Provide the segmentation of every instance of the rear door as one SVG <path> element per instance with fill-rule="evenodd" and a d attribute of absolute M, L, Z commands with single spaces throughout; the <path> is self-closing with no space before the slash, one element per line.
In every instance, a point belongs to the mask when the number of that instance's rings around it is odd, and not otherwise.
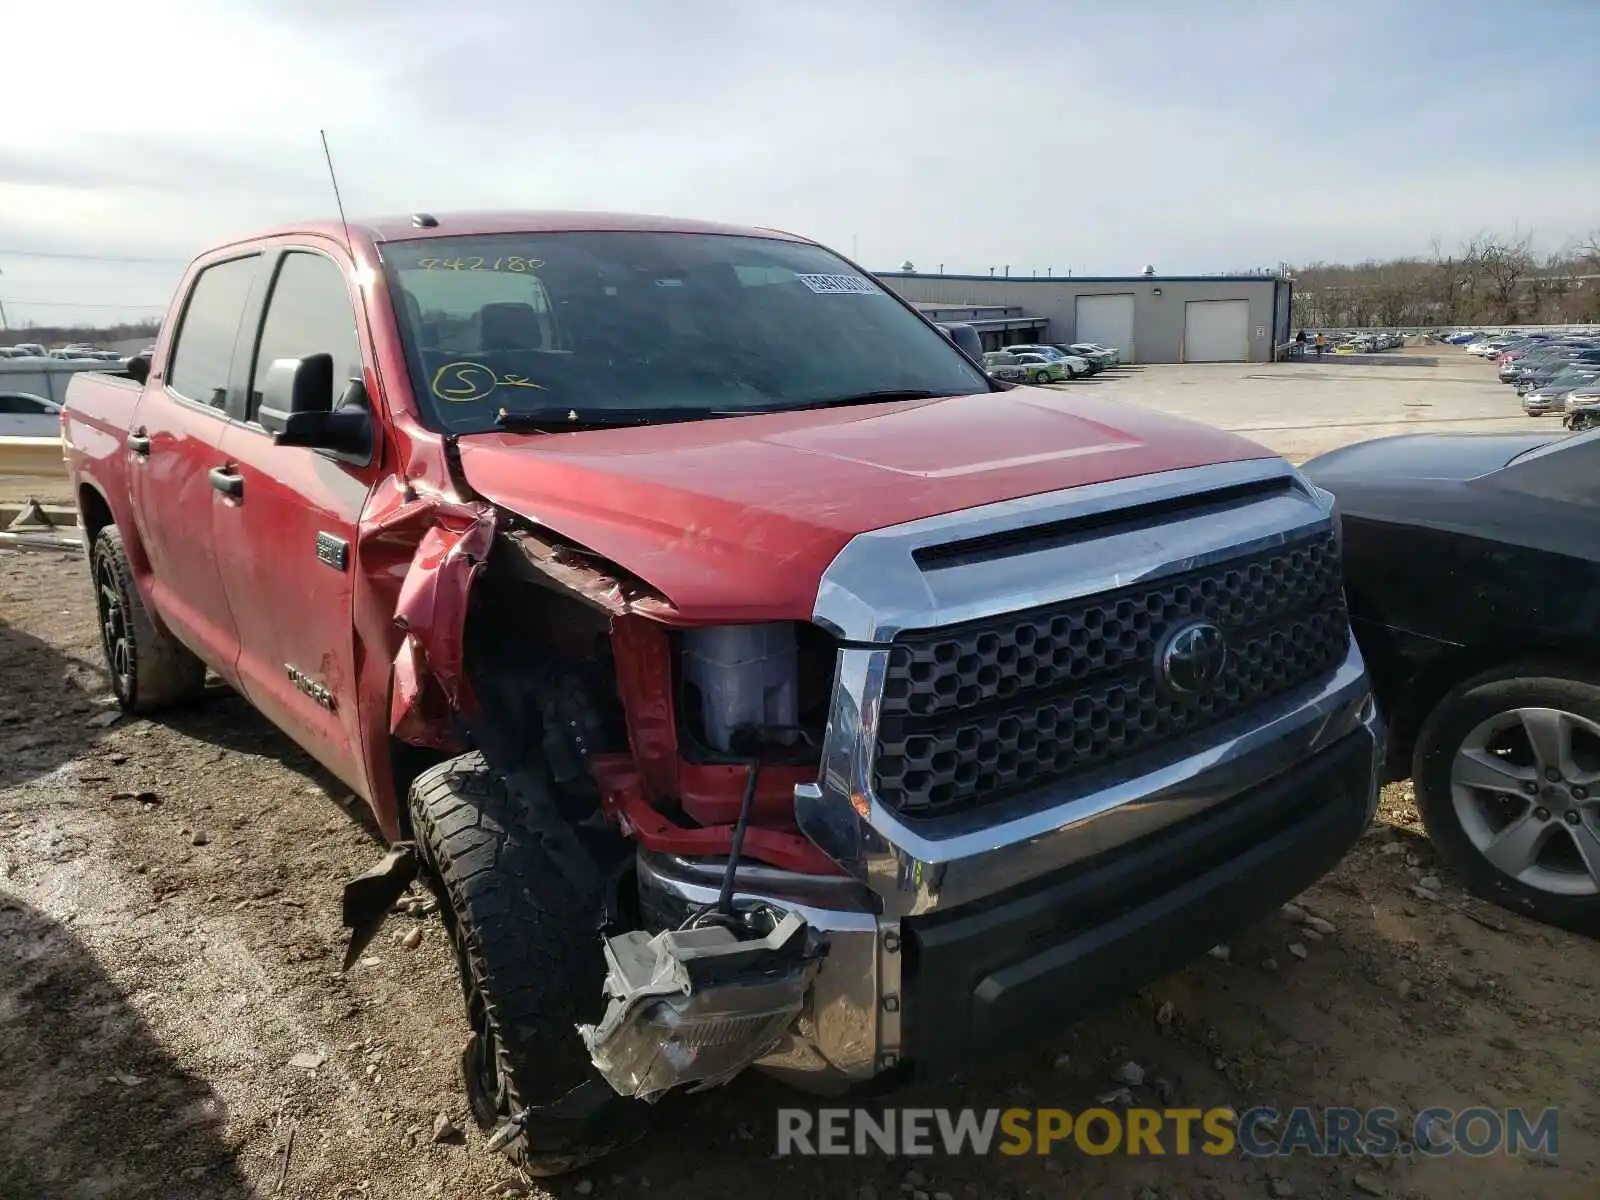
<path fill-rule="evenodd" d="M 1079 295 L 1075 303 L 1075 334 L 1080 342 L 1101 344 L 1119 349 L 1123 362 L 1134 362 L 1134 294 Z"/>
<path fill-rule="evenodd" d="M 237 631 L 218 568 L 212 511 L 225 500 L 218 490 L 219 443 L 227 423 L 235 347 L 244 313 L 252 302 L 262 259 L 258 252 L 208 263 L 195 275 L 165 362 L 154 368 L 136 406 L 125 443 L 136 525 L 153 570 L 148 584 L 157 610 L 174 633 L 224 678 L 236 685 Z"/>
<path fill-rule="evenodd" d="M 1215 301 L 1190 301 L 1185 304 L 1184 362 L 1243 362 L 1248 358 L 1249 342 L 1249 300 L 1219 300 Z"/>
<path fill-rule="evenodd" d="M 270 288 L 259 327 L 241 342 L 249 377 L 241 419 L 226 430 L 220 448 L 225 468 L 236 481 L 237 495 L 216 509 L 217 556 L 239 632 L 241 686 L 255 705 L 361 796 L 371 795 L 360 752 L 352 585 L 358 523 L 379 468 L 381 448 L 370 464 L 353 464 L 310 448 L 277 446 L 257 421 L 264 375 L 274 360 L 328 352 L 334 359 L 335 393 L 342 393 L 348 379 L 367 379 L 348 267 L 341 248 L 308 243 L 279 247 L 270 254 Z"/>

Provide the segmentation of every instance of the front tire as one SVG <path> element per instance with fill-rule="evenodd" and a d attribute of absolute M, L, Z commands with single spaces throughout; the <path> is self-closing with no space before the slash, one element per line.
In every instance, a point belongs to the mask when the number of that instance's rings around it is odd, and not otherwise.
<path fill-rule="evenodd" d="M 1413 774 L 1419 810 L 1438 851 L 1477 894 L 1497 904 L 1574 932 L 1600 937 L 1600 677 L 1550 663 L 1529 662 L 1511 666 L 1470 679 L 1446 695 L 1424 722 L 1414 751 Z"/>
<path fill-rule="evenodd" d="M 143 714 L 196 701 L 204 691 L 206 665 L 166 629 L 157 626 L 148 612 L 139 593 L 119 530 L 113 525 L 100 530 L 92 545 L 90 564 L 95 590 L 102 649 L 115 697 L 122 710 Z"/>
<path fill-rule="evenodd" d="M 455 949 L 471 1033 L 462 1068 L 474 1117 L 485 1130 L 496 1127 L 527 1106 L 551 1105 L 593 1080 L 604 1090 L 600 1104 L 581 1117 L 535 1115 L 504 1153 L 528 1174 L 548 1176 L 575 1170 L 642 1136 L 649 1126 L 650 1107 L 618 1097 L 594 1072 L 575 1025 L 598 1022 L 606 1006 L 601 989 L 606 973 L 600 933 L 601 897 L 580 895 L 544 849 L 521 804 L 476 751 L 441 764 L 421 774 L 410 789 L 409 806 L 416 842 L 437 890 Z"/>

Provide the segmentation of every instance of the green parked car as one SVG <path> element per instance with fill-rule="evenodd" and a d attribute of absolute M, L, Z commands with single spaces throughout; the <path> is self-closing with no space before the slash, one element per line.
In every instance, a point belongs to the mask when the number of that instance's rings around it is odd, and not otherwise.
<path fill-rule="evenodd" d="M 1061 362 L 1048 360 L 1037 354 L 1014 354 L 1001 351 L 984 353 L 982 363 L 986 372 L 996 379 L 1017 383 L 1040 384 L 1064 381 L 1070 378 L 1070 373 Z"/>

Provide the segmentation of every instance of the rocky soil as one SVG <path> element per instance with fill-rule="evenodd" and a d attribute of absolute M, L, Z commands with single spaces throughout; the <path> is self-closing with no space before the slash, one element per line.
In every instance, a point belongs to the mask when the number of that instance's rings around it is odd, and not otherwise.
<path fill-rule="evenodd" d="M 1120 1086 L 1112 1074 L 1130 1060 L 1142 1069 L 1132 1100 L 1189 1105 L 1511 1106 L 1562 1110 L 1557 1156 L 1405 1162 L 1094 1157 L 774 1160 L 777 1107 L 806 1101 L 755 1077 L 708 1097 L 638 1148 L 575 1178 L 522 1182 L 483 1150 L 456 1076 L 464 1024 L 441 924 L 423 902 L 395 918 L 349 974 L 340 972 L 339 886 L 376 859 L 380 846 L 345 791 L 231 693 L 157 723 L 117 716 L 101 668 L 87 580 L 81 561 L 0 551 L 0 1200 L 265 1197 L 336 1200 L 507 1195 L 800 1198 L 1108 1197 L 1169 1200 L 1227 1197 L 1594 1197 L 1600 1188 L 1600 946 L 1470 901 L 1432 855 L 1404 784 L 1388 790 L 1378 826 L 1295 910 L 1244 933 L 1231 946 L 1035 1050 L 899 1104 L 1087 1107 Z"/>

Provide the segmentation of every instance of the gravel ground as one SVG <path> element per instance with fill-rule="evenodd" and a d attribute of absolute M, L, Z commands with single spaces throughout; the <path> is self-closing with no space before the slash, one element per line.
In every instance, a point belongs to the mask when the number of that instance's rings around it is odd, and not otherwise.
<path fill-rule="evenodd" d="M 453 971 L 436 913 L 400 913 L 351 973 L 341 973 L 340 885 L 376 859 L 379 844 L 344 790 L 230 692 L 158 722 L 116 717 L 100 665 L 89 587 L 80 561 L 0 551 L 0 1200 L 271 1196 L 323 1200 L 510 1195 L 691 1197 L 760 1191 L 771 1200 L 805 1197 L 1076 1196 L 1177 1200 L 1228 1197 L 1591 1197 L 1600 1192 L 1600 946 L 1473 902 L 1434 860 L 1404 783 L 1386 791 L 1379 822 L 1338 869 L 1300 900 L 1332 933 L 1276 917 L 1236 938 L 1227 961 L 1210 957 L 1039 1047 L 949 1085 L 895 1098 L 896 1104 L 1087 1107 L 1114 1088 L 1112 1070 L 1130 1059 L 1145 1069 L 1138 1102 L 1188 1105 L 1511 1106 L 1562 1110 L 1558 1156 L 1404 1161 L 1089 1158 L 1070 1151 L 1051 1158 L 774 1160 L 777 1107 L 808 1101 L 756 1076 L 712 1094 L 633 1151 L 569 1179 L 524 1184 L 484 1152 L 455 1069 L 465 1033 Z"/>

